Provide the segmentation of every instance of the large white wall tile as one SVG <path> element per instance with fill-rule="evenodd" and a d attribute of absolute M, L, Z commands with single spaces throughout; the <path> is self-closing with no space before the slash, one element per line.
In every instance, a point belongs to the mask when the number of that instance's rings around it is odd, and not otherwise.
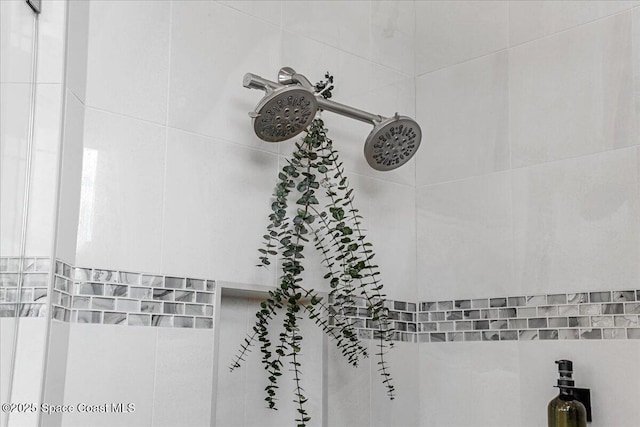
<path fill-rule="evenodd" d="M 406 81 L 410 76 L 374 62 L 355 54 L 345 52 L 339 49 L 300 35 L 284 30 L 282 40 L 282 64 L 293 67 L 296 71 L 304 75 L 313 83 L 324 80 L 325 73 L 330 72 L 334 77 L 334 87 L 331 100 L 342 103 L 352 102 L 350 98 L 365 95 L 382 87 Z M 373 112 L 377 114 L 392 114 L 394 106 L 386 106 L 387 111 Z M 275 80 L 277 69 L 262 77 Z M 366 105 L 352 105 L 358 108 L 363 109 L 370 108 Z"/>
<path fill-rule="evenodd" d="M 510 167 L 508 134 L 509 128 L 508 87 L 508 52 L 499 53 L 419 76 L 416 81 L 417 119 L 423 125 L 424 140 L 417 154 L 416 169 L 416 185 L 441 182 L 494 172 L 506 169 Z"/>
<path fill-rule="evenodd" d="M 557 341 L 519 342 L 520 351 L 520 393 L 523 404 L 521 408 L 521 420 L 519 424 L 523 427 L 536 427 L 547 424 L 546 410 L 548 403 L 559 393 L 555 387 L 559 372 L 554 360 L 567 359 L 573 361 L 574 377 L 577 387 L 591 389 L 593 426 L 634 427 L 640 417 L 640 409 L 636 403 L 640 397 L 640 371 L 636 363 L 640 352 L 640 343 L 633 341 L 592 340 L 575 342 Z"/>
<path fill-rule="evenodd" d="M 631 1 L 509 1 L 510 42 L 512 46 L 536 39 L 608 16 L 624 11 L 631 7 Z"/>
<path fill-rule="evenodd" d="M 368 59 L 371 55 L 371 35 L 370 31 L 371 15 L 371 1 L 365 1 L 352 2 L 346 1 L 339 2 L 331 1 L 286 1 L 284 5 L 282 26 L 289 31 L 321 42 Z"/>
<path fill-rule="evenodd" d="M 462 1 L 451 2 L 429 1 L 416 1 L 415 5 L 416 9 L 416 74 L 418 75 L 497 51 L 508 47 L 508 14 L 509 6 L 508 2 L 496 2 Z"/>
<path fill-rule="evenodd" d="M 43 394 L 43 402 L 52 405 L 63 405 L 68 404 L 64 399 L 65 384 L 69 343 L 69 332 L 70 324 L 51 320 L 48 343 L 48 347 L 46 350 L 47 363 Z M 61 426 L 63 413 L 59 412 L 50 414 L 42 413 L 42 427 L 56 427 Z"/>
<path fill-rule="evenodd" d="M 75 265 L 82 179 L 83 141 L 85 108 L 71 90 L 67 89 L 66 105 L 62 157 L 59 188 L 60 196 L 58 206 L 56 252 L 56 257 Z"/>
<path fill-rule="evenodd" d="M 17 1 L 1 1 L 0 6 L 0 82 L 7 83 L 30 82 L 32 78 L 32 66 L 34 27 L 34 14 L 25 2 Z"/>
<path fill-rule="evenodd" d="M 85 130 L 77 260 L 78 265 L 152 272 L 160 271 L 163 193 L 166 130 L 161 126 L 89 108 L 85 116 Z"/>
<path fill-rule="evenodd" d="M 67 88 L 72 92 L 84 103 L 86 98 L 87 66 L 88 47 L 89 37 L 89 10 L 91 2 L 85 1 L 72 1 L 68 3 L 67 32 L 66 48 L 67 52 L 66 73 L 66 80 Z"/>
<path fill-rule="evenodd" d="M 153 427 L 185 425 L 192 427 L 211 425 L 211 404 L 214 397 L 212 385 L 213 379 L 213 367 L 214 335 L 212 330 L 200 329 L 159 328 L 157 341 L 155 386 L 153 400 Z"/>
<path fill-rule="evenodd" d="M 421 404 L 419 408 L 421 425 L 425 427 L 436 425 L 461 427 L 465 426 L 494 427 L 511 427 L 520 415 L 520 368 L 518 346 L 512 342 L 493 343 L 433 343 L 420 345 L 420 392 Z"/>
<path fill-rule="evenodd" d="M 416 275 L 418 296 L 419 300 L 429 300 L 482 297 L 517 294 L 513 279 L 511 199 L 511 180 L 509 172 L 499 172 L 493 174 L 457 181 L 418 188 L 416 198 L 417 234 L 417 248 L 418 254 Z"/>
<path fill-rule="evenodd" d="M 15 359 L 13 383 L 11 398 L 11 402 L 18 402 L 33 403 L 37 405 L 41 402 L 44 359 L 46 355 L 46 326 L 47 320 L 43 318 L 31 318 L 27 317 L 19 319 L 18 335 L 15 344 Z M 13 412 L 9 417 L 9 426 L 38 426 L 39 412 Z"/>
<path fill-rule="evenodd" d="M 38 84 L 36 90 L 33 144 L 28 219 L 26 241 L 26 253 L 50 256 L 51 252 L 55 226 L 54 221 L 57 204 L 57 195 L 58 163 L 60 146 L 62 114 L 62 84 Z"/>
<path fill-rule="evenodd" d="M 396 342 L 385 357 L 387 361 L 395 390 L 394 400 L 390 400 L 382 383 L 383 378 L 379 372 L 378 357 L 372 354 L 370 363 L 371 371 L 371 426 L 377 426 L 381 427 L 396 426 L 416 427 L 420 425 L 419 419 L 420 395 L 420 377 L 419 373 L 420 359 L 420 347 L 414 343 Z M 370 347 L 376 350 L 371 353 L 377 353 L 379 341 L 373 340 Z"/>
<path fill-rule="evenodd" d="M 368 239 L 373 245 L 373 249 L 376 254 L 373 263 L 379 265 L 381 277 L 385 286 L 384 292 L 390 299 L 406 301 L 414 301 L 417 297 L 415 285 L 416 281 L 416 247 L 415 192 L 413 187 L 371 179 L 364 176 L 352 174 L 349 178 L 355 198 L 354 205 L 362 216 L 362 226 Z"/>
<path fill-rule="evenodd" d="M 170 18 L 171 2 L 163 1 L 152 6 L 146 1 L 91 1 L 90 14 L 86 104 L 98 108 L 164 124 L 167 116 L 167 107 L 170 37 Z M 212 53 L 199 50 L 203 57 Z"/>
<path fill-rule="evenodd" d="M 213 425 L 223 425 L 231 427 L 244 427 L 244 414 L 250 409 L 245 409 L 245 400 L 247 381 L 247 370 L 243 367 L 230 371 L 230 367 L 240 345 L 253 325 L 248 324 L 248 310 L 249 298 L 222 296 L 218 322 L 215 326 L 219 332 L 217 346 L 218 355 L 216 405 L 216 418 Z M 248 354 L 246 363 L 260 363 L 260 353 L 258 348 Z"/>
<path fill-rule="evenodd" d="M 1 197 L 0 210 L 0 255 L 18 255 L 20 251 L 21 232 L 25 191 L 25 177 L 29 129 L 29 119 L 31 95 L 31 86 L 27 84 L 15 84 L 1 83 L 0 88 L 0 137 L 3 141 L 0 145 L 0 193 Z"/>
<path fill-rule="evenodd" d="M 365 341 L 364 344 L 368 346 L 370 357 L 362 360 L 357 368 L 348 364 L 331 339 L 328 343 L 326 377 L 328 391 L 326 403 L 327 407 L 327 425 L 339 427 L 368 427 L 372 425 L 372 396 L 372 388 L 377 387 L 383 387 L 378 377 L 372 379 L 371 371 L 378 372 L 372 367 L 377 367 L 375 356 L 377 348 L 370 342 Z"/>
<path fill-rule="evenodd" d="M 134 427 L 151 426 L 152 419 L 157 333 L 158 329 L 147 327 L 125 327 L 117 325 L 71 324 L 70 329 L 64 402 L 97 404 L 110 403 L 133 403 L 136 411 L 125 413 L 85 413 L 77 411 L 64 414 L 62 425 L 84 427 L 89 425 L 93 427 L 111 426 Z"/>
<path fill-rule="evenodd" d="M 633 11 L 633 21 L 632 25 L 633 29 L 632 36 L 632 44 L 633 50 L 632 54 L 633 58 L 634 88 L 635 109 L 636 125 L 636 129 L 640 129 L 640 9 L 636 8 Z M 636 143 L 640 144 L 640 132 L 636 132 Z"/>
<path fill-rule="evenodd" d="M 264 95 L 262 91 L 245 89 L 242 85 L 243 76 L 248 72 L 260 75 L 268 79 L 275 80 L 280 66 L 280 31 L 278 27 L 220 4 L 212 2 L 175 2 L 172 9 L 172 35 L 169 122 L 169 126 L 251 146 L 258 146 L 266 150 L 277 151 L 277 145 L 260 141 L 254 133 L 247 113 L 255 110 L 255 106 Z"/>
<path fill-rule="evenodd" d="M 8 379 L 13 368 L 12 363 L 12 356 L 15 328 L 15 323 L 17 318 L 0 318 L 0 376 L 3 380 L 0 384 L 0 398 L 2 402 L 9 402 L 9 383 Z M 0 424 L 5 425 L 8 413 L 0 410 Z"/>
<path fill-rule="evenodd" d="M 415 69 L 415 6 L 414 2 L 382 1 L 371 1 L 372 12 L 371 21 L 371 38 L 372 48 L 371 57 L 372 61 L 382 64 L 412 76 Z"/>
<path fill-rule="evenodd" d="M 513 177 L 514 232 L 516 279 L 525 293 L 542 292 L 566 292 L 587 290 L 635 288 L 639 277 L 640 223 L 640 206 L 638 184 L 638 163 L 635 147 L 514 170 Z"/>
<path fill-rule="evenodd" d="M 38 47 L 37 82 L 42 83 L 62 83 L 64 78 L 64 61 L 65 43 L 67 20 L 66 22 L 68 0 L 50 0 L 45 3 L 38 18 Z"/>
<path fill-rule="evenodd" d="M 627 146 L 637 143 L 632 89 L 631 42 L 631 13 L 625 13 L 513 48 L 510 52 L 510 93 L 512 160 L 515 167 L 602 151 L 609 149 Z"/>
<path fill-rule="evenodd" d="M 265 233 L 273 190 L 277 179 L 277 155 L 177 130 L 170 130 L 168 135 L 166 186 L 164 216 L 163 261 L 162 270 L 168 274 L 191 275 L 222 280 L 249 283 L 273 284 L 274 271 L 256 267 L 258 260 L 258 248 L 262 248 L 262 237 Z"/>

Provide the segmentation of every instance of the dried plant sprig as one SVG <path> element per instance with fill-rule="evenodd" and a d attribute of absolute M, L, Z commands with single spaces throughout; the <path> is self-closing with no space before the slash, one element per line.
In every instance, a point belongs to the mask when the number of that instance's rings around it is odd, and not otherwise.
<path fill-rule="evenodd" d="M 278 383 L 286 363 L 293 376 L 294 386 L 294 401 L 297 413 L 296 423 L 297 427 L 305 427 L 311 418 L 304 406 L 307 401 L 302 384 L 301 354 L 303 338 L 298 323 L 305 316 L 313 321 L 330 337 L 349 363 L 354 366 L 369 355 L 356 330 L 356 326 L 348 315 L 358 299 L 363 300 L 376 328 L 373 338 L 377 340 L 378 368 L 389 397 L 393 400 L 395 391 L 385 356 L 392 345 L 393 330 L 390 322 L 378 266 L 373 263 L 374 253 L 361 225 L 361 217 L 354 205 L 354 197 L 338 155 L 326 133 L 323 121 L 317 117 L 308 128 L 304 140 L 296 143 L 292 156 L 279 173 L 263 246 L 259 251 L 259 266 L 269 268 L 273 256 L 279 256 L 281 273 L 278 286 L 260 303 L 252 333 L 244 339 L 230 367 L 231 371 L 240 367 L 253 347 L 259 344 L 263 366 L 267 373 L 268 384 L 265 388 L 267 408 L 277 409 L 277 395 Z M 324 277 L 330 288 L 328 302 L 313 289 L 304 288 L 302 276 L 305 246 L 311 242 L 319 253 L 327 272 Z M 284 315 L 275 349 L 268 332 L 270 324 L 282 310 Z M 333 77 L 327 72 L 327 81 L 316 84 L 316 90 L 326 98 L 331 96 Z M 295 200 L 295 214 L 291 214 L 290 200 Z M 318 197 L 326 200 L 324 207 L 319 203 Z"/>

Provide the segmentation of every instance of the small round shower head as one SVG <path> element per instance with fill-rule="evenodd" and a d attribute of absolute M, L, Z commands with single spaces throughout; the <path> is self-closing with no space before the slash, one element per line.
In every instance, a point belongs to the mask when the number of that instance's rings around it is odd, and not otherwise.
<path fill-rule="evenodd" d="M 365 157 L 369 165 L 376 170 L 385 171 L 392 170 L 401 166 L 410 160 L 417 150 L 420 144 L 422 135 L 421 130 L 417 122 L 410 118 L 405 116 L 396 116 L 387 119 L 376 125 L 367 138 L 364 148 Z"/>
<path fill-rule="evenodd" d="M 280 142 L 291 138 L 304 131 L 314 118 L 318 107 L 316 99 L 310 91 L 297 85 L 293 85 L 280 88 L 272 91 L 260 101 L 256 108 L 256 113 L 251 113 L 255 133 L 261 139 L 268 142 Z"/>

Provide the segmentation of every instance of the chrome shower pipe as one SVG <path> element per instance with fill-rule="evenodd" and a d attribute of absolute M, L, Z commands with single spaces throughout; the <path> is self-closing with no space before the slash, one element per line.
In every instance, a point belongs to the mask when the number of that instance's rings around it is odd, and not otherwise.
<path fill-rule="evenodd" d="M 381 123 L 386 118 L 379 115 L 372 114 L 340 103 L 328 100 L 314 93 L 313 87 L 309 81 L 305 76 L 298 74 L 292 69 L 288 67 L 284 67 L 280 71 L 278 75 L 279 82 L 274 82 L 251 73 L 246 73 L 243 79 L 243 86 L 246 88 L 264 90 L 267 94 L 277 89 L 293 84 L 298 84 L 307 89 L 315 96 L 318 106 L 322 109 L 354 119 L 374 125 Z"/>

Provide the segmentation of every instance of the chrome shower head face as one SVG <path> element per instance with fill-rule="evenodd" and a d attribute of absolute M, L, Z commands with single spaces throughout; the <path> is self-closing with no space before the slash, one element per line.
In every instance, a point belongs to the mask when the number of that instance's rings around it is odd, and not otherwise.
<path fill-rule="evenodd" d="M 254 131 L 259 138 L 267 142 L 280 142 L 291 138 L 304 131 L 314 118 L 318 107 L 316 99 L 310 91 L 296 85 L 283 87 L 272 91 L 260 101 L 256 108 L 256 113 L 252 114 Z"/>
<path fill-rule="evenodd" d="M 364 148 L 365 157 L 369 165 L 376 170 L 386 171 L 395 169 L 403 165 L 411 159 L 419 147 L 422 135 L 421 130 L 417 122 L 409 117 L 397 115 L 387 119 L 376 125 L 367 138 Z"/>

